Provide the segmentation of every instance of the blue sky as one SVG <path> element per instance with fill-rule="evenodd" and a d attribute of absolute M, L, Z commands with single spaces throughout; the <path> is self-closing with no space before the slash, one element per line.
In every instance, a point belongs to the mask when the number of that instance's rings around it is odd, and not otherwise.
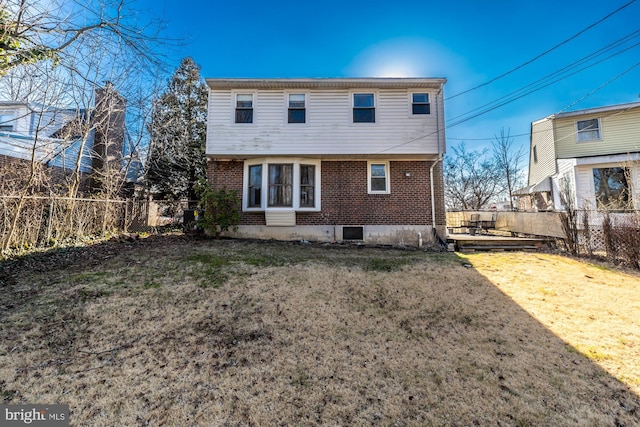
<path fill-rule="evenodd" d="M 184 39 L 184 45 L 174 54 L 176 67 L 183 56 L 191 56 L 200 66 L 203 77 L 244 77 L 253 78 L 302 77 L 360 77 L 383 76 L 416 77 L 444 77 L 448 79 L 445 91 L 446 134 L 449 146 L 465 141 L 469 149 L 483 149 L 502 129 L 509 129 L 516 143 L 528 147 L 530 122 L 554 113 L 605 105 L 640 101 L 640 44 L 640 1 L 632 0 L 484 0 L 397 1 L 327 0 L 322 2 L 286 1 L 211 1 L 139 0 L 135 5 L 146 14 L 167 21 L 165 36 Z M 496 81 L 466 93 L 461 93 L 491 80 L 527 62 L 580 32 L 631 1 L 631 4 L 577 37 L 529 64 Z M 541 79 L 601 50 L 601 54 L 577 68 L 530 86 Z M 492 103 L 515 92 L 520 98 L 487 112 Z M 517 92 L 529 87 L 533 93 Z"/>

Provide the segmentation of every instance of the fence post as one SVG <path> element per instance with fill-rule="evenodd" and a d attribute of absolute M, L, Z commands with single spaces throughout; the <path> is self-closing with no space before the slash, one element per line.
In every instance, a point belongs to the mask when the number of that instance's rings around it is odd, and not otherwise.
<path fill-rule="evenodd" d="M 124 209 L 123 228 L 123 232 L 127 233 L 128 231 L 128 220 L 129 202 L 130 201 L 126 200 L 124 202 Z"/>
<path fill-rule="evenodd" d="M 47 229 L 47 234 L 46 239 L 47 245 L 49 241 L 50 242 L 51 238 L 51 234 L 52 220 L 53 213 L 55 200 L 52 198 L 50 198 L 49 203 L 49 211 Z"/>

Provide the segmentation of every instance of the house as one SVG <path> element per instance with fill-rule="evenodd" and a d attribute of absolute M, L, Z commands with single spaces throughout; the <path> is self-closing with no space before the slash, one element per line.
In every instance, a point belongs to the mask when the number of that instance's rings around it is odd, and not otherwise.
<path fill-rule="evenodd" d="M 209 90 L 206 155 L 208 162 L 208 178 L 214 189 L 234 189 L 241 195 L 242 217 L 237 236 L 286 240 L 304 239 L 326 241 L 350 240 L 376 243 L 416 245 L 434 239 L 434 231 L 446 234 L 442 166 L 442 157 L 445 152 L 443 89 L 446 80 L 442 78 L 326 78 L 322 79 L 206 79 Z"/>
<path fill-rule="evenodd" d="M 132 171 L 139 173 L 141 164 L 128 140 L 125 124 L 126 101 L 111 86 L 96 89 L 95 106 L 92 110 L 80 109 L 69 109 L 42 105 L 8 101 L 0 102 L 0 165 L 27 165 L 33 160 L 47 166 L 59 180 L 76 170 L 87 179 L 97 171 L 102 171 L 109 165 L 114 165 L 119 170 L 128 165 L 127 181 L 136 181 Z M 85 184 L 89 187 L 91 181 L 86 179 Z"/>
<path fill-rule="evenodd" d="M 563 210 L 562 197 L 568 198 L 576 209 L 623 210 L 640 208 L 640 165 L 640 102 L 635 102 L 555 114 L 531 123 L 531 129 L 528 186 L 518 191 L 521 210 Z"/>

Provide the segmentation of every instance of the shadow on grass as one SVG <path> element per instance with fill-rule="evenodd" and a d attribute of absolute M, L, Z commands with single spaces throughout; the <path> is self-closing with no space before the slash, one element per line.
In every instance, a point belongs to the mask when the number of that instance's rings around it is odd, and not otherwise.
<path fill-rule="evenodd" d="M 626 386 L 552 333 L 456 254 L 333 245 L 243 241 L 192 240 L 179 236 L 162 236 L 136 241 L 108 242 L 95 247 L 17 259 L 3 265 L 0 304 L 0 395 L 6 403 L 68 403 L 78 425 L 290 425 L 398 425 L 631 426 L 640 424 L 640 399 Z"/>

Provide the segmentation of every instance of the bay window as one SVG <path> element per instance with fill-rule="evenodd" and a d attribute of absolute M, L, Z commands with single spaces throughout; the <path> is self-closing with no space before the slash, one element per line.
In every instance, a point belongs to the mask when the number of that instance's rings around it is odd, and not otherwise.
<path fill-rule="evenodd" d="M 243 209 L 250 211 L 279 210 L 314 211 L 319 211 L 320 189 L 320 161 L 315 159 L 267 158 L 249 160 L 245 162 L 243 198 Z"/>

